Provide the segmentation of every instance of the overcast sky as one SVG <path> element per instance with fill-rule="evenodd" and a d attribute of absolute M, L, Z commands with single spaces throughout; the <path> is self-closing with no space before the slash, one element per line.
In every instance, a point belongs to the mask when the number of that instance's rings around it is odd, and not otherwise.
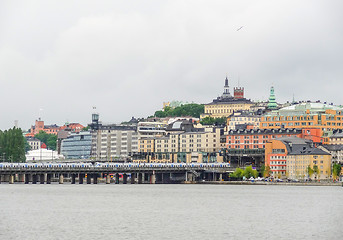
<path fill-rule="evenodd" d="M 223 92 L 224 78 L 228 75 L 230 88 L 239 85 L 245 87 L 245 96 L 253 100 L 266 100 L 269 95 L 270 86 L 274 84 L 277 102 L 291 101 L 294 93 L 296 100 L 318 100 L 342 104 L 343 70 L 343 1 L 288 0 L 284 1 L 215 1 L 211 0 L 131 1 L 51 1 L 10 1 L 2 0 L 0 4 L 0 94 L 1 102 L 0 129 L 8 129 L 14 125 L 14 120 L 19 120 L 19 128 L 28 129 L 40 115 L 46 124 L 62 125 L 66 122 L 79 122 L 85 125 L 91 121 L 92 106 L 96 106 L 102 121 L 117 123 L 134 117 L 146 117 L 162 107 L 163 102 L 175 100 L 202 103 L 208 103 Z"/>

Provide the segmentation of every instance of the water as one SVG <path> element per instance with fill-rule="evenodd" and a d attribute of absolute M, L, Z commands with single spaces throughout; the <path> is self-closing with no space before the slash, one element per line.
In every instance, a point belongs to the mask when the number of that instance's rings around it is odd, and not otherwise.
<path fill-rule="evenodd" d="M 48 185 L 0 184 L 0 239 L 341 239 L 343 235 L 343 187 L 274 186 L 206 185 L 83 185 L 56 184 Z"/>

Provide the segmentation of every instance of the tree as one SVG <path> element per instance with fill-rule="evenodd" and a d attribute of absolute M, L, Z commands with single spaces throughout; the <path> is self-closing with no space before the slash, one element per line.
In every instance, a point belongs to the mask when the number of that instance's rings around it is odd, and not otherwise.
<path fill-rule="evenodd" d="M 314 165 L 313 167 L 313 171 L 315 175 L 315 179 L 317 179 L 317 177 L 319 174 L 319 169 L 317 165 Z"/>
<path fill-rule="evenodd" d="M 202 104 L 198 104 L 192 103 L 190 104 L 185 104 L 178 107 L 172 108 L 168 106 L 164 107 L 163 111 L 156 111 L 154 115 L 156 117 L 164 118 L 165 117 L 177 117 L 190 116 L 194 117 L 199 118 L 202 113 L 204 113 L 204 105 Z"/>
<path fill-rule="evenodd" d="M 227 119 L 226 117 L 216 118 L 208 117 L 208 116 L 204 118 L 199 122 L 203 125 L 222 125 L 226 124 Z"/>
<path fill-rule="evenodd" d="M 271 170 L 269 165 L 266 165 L 265 168 L 263 175 L 263 177 L 270 177 Z"/>
<path fill-rule="evenodd" d="M 332 172 L 334 180 L 338 180 L 337 179 L 340 175 L 342 167 L 340 164 L 334 163 L 332 167 Z"/>
<path fill-rule="evenodd" d="M 307 168 L 307 173 L 309 178 L 311 178 L 312 174 L 313 176 L 314 171 L 310 166 L 310 164 Z"/>
<path fill-rule="evenodd" d="M 235 172 L 231 173 L 230 176 L 230 177 L 238 179 L 242 179 L 243 175 L 243 171 L 244 172 L 241 168 L 237 168 L 236 167 Z"/>
<path fill-rule="evenodd" d="M 249 166 L 245 168 L 243 172 L 243 176 L 244 176 L 248 179 L 252 177 L 256 178 L 258 174 L 256 169 L 255 171 L 254 169 L 253 171 L 252 166 Z"/>
<path fill-rule="evenodd" d="M 15 128 L 3 131 L 0 131 L 0 156 L 2 160 L 2 161 L 19 162 L 24 162 L 25 160 L 25 139 L 23 135 L 22 130 L 19 128 Z"/>
<path fill-rule="evenodd" d="M 39 132 L 39 133 L 35 135 L 35 138 L 39 139 L 39 140 L 47 145 L 48 149 L 55 150 L 56 150 L 57 142 L 57 136 L 53 134 L 47 134 L 46 132 L 42 131 Z"/>

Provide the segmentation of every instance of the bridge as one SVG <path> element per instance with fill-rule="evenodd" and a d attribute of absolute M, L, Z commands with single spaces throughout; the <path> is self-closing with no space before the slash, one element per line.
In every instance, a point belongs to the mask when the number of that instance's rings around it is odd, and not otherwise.
<path fill-rule="evenodd" d="M 226 180 L 229 172 L 235 171 L 227 165 L 211 164 L 192 165 L 188 164 L 107 164 L 99 166 L 89 165 L 63 165 L 59 164 L 53 165 L 36 165 L 32 164 L 28 166 L 23 164 L 11 165 L 0 165 L 0 182 L 7 182 L 11 184 L 18 182 L 28 184 L 30 183 L 35 184 L 51 184 L 51 182 L 58 182 L 62 184 L 66 182 L 82 184 L 85 182 L 88 184 L 96 184 L 99 182 L 103 182 L 107 184 L 114 183 L 119 184 L 121 181 L 124 185 L 128 183 L 135 184 L 139 184 L 148 183 L 152 184 L 159 183 L 177 183 L 186 182 L 209 181 L 219 181 Z"/>

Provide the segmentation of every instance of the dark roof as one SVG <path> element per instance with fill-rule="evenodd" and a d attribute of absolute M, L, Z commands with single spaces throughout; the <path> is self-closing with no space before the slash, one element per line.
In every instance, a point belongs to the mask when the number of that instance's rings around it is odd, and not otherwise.
<path fill-rule="evenodd" d="M 311 140 L 304 139 L 296 137 L 284 137 L 275 139 L 281 141 L 286 145 L 287 149 L 289 155 L 330 155 L 330 154 L 318 148 L 314 147 Z"/>
<path fill-rule="evenodd" d="M 166 131 L 188 131 L 186 132 L 194 131 L 194 128 L 193 123 L 187 120 L 179 120 L 172 123 L 167 126 Z"/>
<path fill-rule="evenodd" d="M 322 145 L 322 147 L 323 147 L 329 151 L 338 151 L 343 150 L 343 145 Z"/>

